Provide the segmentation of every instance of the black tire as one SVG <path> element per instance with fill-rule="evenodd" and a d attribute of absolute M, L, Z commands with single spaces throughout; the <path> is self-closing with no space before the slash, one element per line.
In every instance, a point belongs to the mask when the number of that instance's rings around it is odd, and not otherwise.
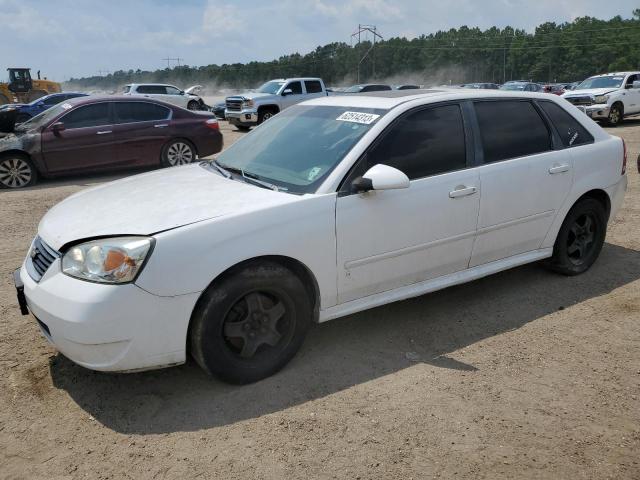
<path fill-rule="evenodd" d="M 38 172 L 31 160 L 27 156 L 16 154 L 9 154 L 0 157 L 0 188 L 5 189 L 22 188 L 34 185 L 37 181 L 38 177 Z"/>
<path fill-rule="evenodd" d="M 249 131 L 251 127 L 246 125 L 235 125 L 238 130 L 241 131 L 245 132 Z"/>
<path fill-rule="evenodd" d="M 276 110 L 272 108 L 266 108 L 261 110 L 260 110 L 258 114 L 258 125 L 259 125 L 268 120 L 277 114 Z"/>
<path fill-rule="evenodd" d="M 614 103 L 611 108 L 607 120 L 607 125 L 614 127 L 619 125 L 623 120 L 624 113 L 623 106 L 619 103 Z"/>
<path fill-rule="evenodd" d="M 188 110 L 200 110 L 201 108 L 201 106 L 199 102 L 195 100 L 192 100 L 188 102 L 187 107 Z"/>
<path fill-rule="evenodd" d="M 598 200 L 591 198 L 585 198 L 574 205 L 567 215 L 559 231 L 553 250 L 553 255 L 547 265 L 554 271 L 567 276 L 574 276 L 585 272 L 593 265 L 600 253 L 606 236 L 607 216 L 604 206 Z"/>
<path fill-rule="evenodd" d="M 184 139 L 174 139 L 167 143 L 163 148 L 161 155 L 161 164 L 166 167 L 170 167 L 184 165 L 191 163 L 197 160 L 196 150 L 192 143 Z"/>
<path fill-rule="evenodd" d="M 246 265 L 210 286 L 200 299 L 192 315 L 190 331 L 191 354 L 204 371 L 229 383 L 240 384 L 252 383 L 272 375 L 278 371 L 290 361 L 300 348 L 312 321 L 312 303 L 300 278 L 286 268 L 272 261 L 261 261 Z"/>

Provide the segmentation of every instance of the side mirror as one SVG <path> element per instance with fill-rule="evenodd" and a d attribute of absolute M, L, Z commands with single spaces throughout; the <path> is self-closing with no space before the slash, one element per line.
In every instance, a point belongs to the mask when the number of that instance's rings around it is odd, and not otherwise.
<path fill-rule="evenodd" d="M 293 90 L 291 88 L 287 88 L 283 90 L 282 95 L 283 96 L 289 95 L 293 94 Z"/>
<path fill-rule="evenodd" d="M 637 81 L 637 80 L 632 83 L 632 88 L 636 89 L 640 89 L 640 81 Z"/>
<path fill-rule="evenodd" d="M 404 173 L 397 169 L 383 164 L 377 164 L 369 169 L 363 176 L 356 179 L 352 182 L 352 190 L 359 193 L 374 190 L 391 190 L 408 188 L 410 184 L 410 180 Z"/>
<path fill-rule="evenodd" d="M 38 107 L 43 107 L 45 106 L 44 102 L 40 101 L 42 102 L 39 102 L 35 105 Z"/>
<path fill-rule="evenodd" d="M 65 130 L 65 126 L 63 122 L 57 122 L 53 124 L 52 123 L 51 129 L 54 134 L 56 134 L 56 135 Z"/>

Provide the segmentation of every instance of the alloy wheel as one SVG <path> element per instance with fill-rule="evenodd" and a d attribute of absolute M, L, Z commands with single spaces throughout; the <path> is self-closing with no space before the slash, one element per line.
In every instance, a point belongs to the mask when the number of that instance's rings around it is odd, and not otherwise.
<path fill-rule="evenodd" d="M 569 230 L 569 234 L 567 240 L 567 254 L 570 260 L 575 265 L 581 265 L 592 252 L 595 245 L 596 231 L 596 219 L 590 214 L 586 213 L 579 216 Z"/>
<path fill-rule="evenodd" d="M 183 142 L 175 142 L 168 148 L 167 153 L 167 157 L 168 163 L 172 166 L 176 166 L 183 165 L 191 163 L 194 158 L 194 153 L 191 147 L 187 144 Z"/>
<path fill-rule="evenodd" d="M 21 158 L 10 158 L 0 161 L 0 184 L 9 188 L 18 188 L 23 187 L 29 184 L 33 175 L 32 169 L 28 162 Z"/>

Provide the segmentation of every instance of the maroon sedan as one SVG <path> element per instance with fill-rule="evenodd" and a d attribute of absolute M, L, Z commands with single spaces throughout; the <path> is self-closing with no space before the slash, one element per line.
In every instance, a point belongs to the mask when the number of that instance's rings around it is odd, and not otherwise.
<path fill-rule="evenodd" d="M 118 169 L 159 165 L 172 166 L 190 163 L 198 158 L 217 153 L 222 149 L 223 141 L 216 118 L 212 113 L 191 111 L 162 102 L 146 98 L 136 99 L 129 97 L 81 97 L 60 104 L 15 127 L 13 132 L 0 139 L 0 188 L 17 188 L 33 185 L 40 175 L 45 177 L 84 172 L 94 172 Z"/>

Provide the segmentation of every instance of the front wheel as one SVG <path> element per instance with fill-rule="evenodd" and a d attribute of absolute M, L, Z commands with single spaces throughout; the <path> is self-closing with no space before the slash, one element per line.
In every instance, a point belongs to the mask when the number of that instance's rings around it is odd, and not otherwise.
<path fill-rule="evenodd" d="M 560 229 L 554 246 L 553 255 L 548 263 L 549 267 L 556 272 L 570 276 L 581 274 L 589 269 L 597 259 L 603 246 L 606 233 L 607 220 L 605 209 L 599 201 L 591 198 L 587 198 L 575 204 L 567 215 Z"/>
<path fill-rule="evenodd" d="M 26 157 L 18 155 L 9 155 L 4 157 L 0 158 L 0 188 L 21 188 L 30 186 L 36 183 L 37 179 L 37 171 L 31 161 Z"/>
<path fill-rule="evenodd" d="M 268 109 L 267 109 L 260 111 L 258 114 L 258 125 L 259 125 L 272 118 L 276 113 L 274 110 Z"/>
<path fill-rule="evenodd" d="M 274 262 L 265 261 L 248 265 L 211 286 L 203 295 L 193 313 L 190 333 L 191 353 L 199 365 L 207 372 L 231 383 L 244 384 L 257 381 L 274 374 L 290 361 L 302 344 L 312 320 L 312 306 L 304 284 L 293 272 Z"/>
<path fill-rule="evenodd" d="M 620 104 L 616 103 L 611 108 L 607 120 L 608 125 L 615 127 L 621 123 L 623 119 L 623 110 Z"/>
<path fill-rule="evenodd" d="M 178 140 L 174 140 L 168 143 L 163 149 L 161 157 L 162 166 L 170 167 L 188 164 L 196 159 L 196 154 L 195 149 L 190 142 L 180 139 Z"/>
<path fill-rule="evenodd" d="M 200 104 L 198 101 L 192 100 L 188 102 L 187 107 L 188 110 L 200 110 Z"/>

